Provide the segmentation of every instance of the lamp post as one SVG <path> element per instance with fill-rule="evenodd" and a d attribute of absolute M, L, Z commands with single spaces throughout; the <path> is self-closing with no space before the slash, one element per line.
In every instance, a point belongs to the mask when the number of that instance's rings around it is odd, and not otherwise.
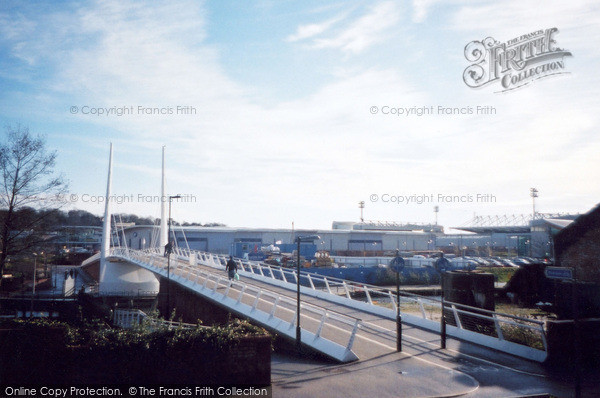
<path fill-rule="evenodd" d="M 445 281 L 445 271 L 442 271 L 440 277 L 441 281 L 441 329 L 440 333 L 441 341 L 441 349 L 446 349 L 447 330 L 446 330 L 445 307 L 444 283 Z"/>
<path fill-rule="evenodd" d="M 37 258 L 37 253 L 33 253 L 34 258 L 33 277 L 32 290 L 31 305 L 30 312 L 30 316 L 33 317 L 34 301 L 35 292 L 36 278 Z"/>
<path fill-rule="evenodd" d="M 539 195 L 539 191 L 535 188 L 530 188 L 530 195 L 532 198 L 533 211 L 532 216 L 532 220 L 535 220 L 536 217 L 535 200 Z"/>
<path fill-rule="evenodd" d="M 170 315 L 170 256 L 172 249 L 172 244 L 170 243 L 171 235 L 171 207 L 172 199 L 177 199 L 181 198 L 181 195 L 176 195 L 172 196 L 169 196 L 169 203 L 168 226 L 168 237 L 167 241 L 170 249 L 167 253 L 167 317 L 171 316 Z"/>
<path fill-rule="evenodd" d="M 297 249 L 297 308 L 296 331 L 296 344 L 298 349 L 300 348 L 301 342 L 300 310 L 301 303 L 300 298 L 300 243 L 303 241 L 313 241 L 321 238 L 317 235 L 310 235 L 308 236 L 300 236 L 296 237 Z"/>
<path fill-rule="evenodd" d="M 392 261 L 392 266 L 396 267 L 395 268 L 396 274 L 396 318 L 397 340 L 397 351 L 400 352 L 402 351 L 402 321 L 400 307 L 400 273 L 404 267 L 404 263 L 402 259 L 399 254 L 399 250 L 396 250 L 395 257 Z"/>
<path fill-rule="evenodd" d="M 364 201 L 360 201 L 359 203 L 360 213 L 361 214 L 360 217 L 361 223 L 364 223 L 363 212 L 364 207 L 365 209 L 365 203 Z"/>

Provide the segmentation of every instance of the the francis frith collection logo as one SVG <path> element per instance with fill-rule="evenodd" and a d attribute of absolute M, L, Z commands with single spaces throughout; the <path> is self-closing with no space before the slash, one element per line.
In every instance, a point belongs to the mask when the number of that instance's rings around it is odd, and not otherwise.
<path fill-rule="evenodd" d="M 472 63 L 463 73 L 464 82 L 471 88 L 479 88 L 494 83 L 499 83 L 501 87 L 500 93 L 518 88 L 545 77 L 566 73 L 564 57 L 573 55 L 568 51 L 558 47 L 554 37 L 558 31 L 557 27 L 549 29 L 540 30 L 514 38 L 502 44 L 491 37 L 489 37 L 481 41 L 472 41 L 465 46 L 464 54 L 467 60 Z"/>

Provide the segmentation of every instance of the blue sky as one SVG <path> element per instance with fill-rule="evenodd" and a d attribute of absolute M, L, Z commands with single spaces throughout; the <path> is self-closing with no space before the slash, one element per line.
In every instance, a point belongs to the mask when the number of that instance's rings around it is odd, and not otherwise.
<path fill-rule="evenodd" d="M 545 212 L 586 212 L 599 201 L 600 187 L 598 120 L 600 82 L 598 77 L 600 6 L 593 0 L 544 2 L 510 0 L 505 2 L 453 0 L 295 2 L 266 0 L 253 2 L 213 1 L 130 2 L 126 1 L 42 2 L 2 1 L 0 7 L 0 118 L 3 125 L 20 123 L 47 137 L 48 146 L 59 151 L 57 169 L 70 180 L 70 191 L 79 198 L 69 206 L 101 214 L 103 207 L 90 199 L 104 194 L 109 141 L 114 143 L 113 194 L 135 198 L 114 207 L 115 211 L 158 217 L 160 204 L 141 201 L 138 195 L 159 195 L 161 147 L 166 144 L 168 193 L 193 195 L 195 200 L 173 206 L 174 219 L 205 222 L 218 221 L 233 226 L 270 227 L 329 228 L 332 220 L 359 220 L 358 201 L 366 201 L 365 218 L 370 220 L 432 222 L 434 205 L 440 205 L 439 223 L 457 227 L 476 215 L 530 213 L 529 187 L 539 188 L 538 210 Z M 502 43 L 525 33 L 557 27 L 556 44 L 574 55 L 565 59 L 567 74 L 540 80 L 510 93 L 496 93 L 500 87 L 467 88 L 461 75 L 469 63 L 464 56 L 465 44 L 491 36 Z M 494 106 L 496 115 L 431 115 L 404 117 L 381 114 L 383 107 L 461 107 Z M 85 109 L 133 107 L 133 114 L 100 116 L 83 113 Z M 434 203 L 392 203 L 381 198 L 434 195 Z M 139 111 L 138 106 L 172 109 L 174 114 L 149 115 Z M 438 202 L 439 195 L 473 197 L 474 201 Z M 176 114 L 177 105 L 195 107 L 196 114 Z M 477 202 L 476 194 L 494 195 L 492 203 Z M 373 105 L 381 111 L 371 114 Z"/>

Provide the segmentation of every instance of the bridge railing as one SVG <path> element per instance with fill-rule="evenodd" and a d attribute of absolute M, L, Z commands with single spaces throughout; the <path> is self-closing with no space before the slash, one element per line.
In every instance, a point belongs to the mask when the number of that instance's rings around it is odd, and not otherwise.
<path fill-rule="evenodd" d="M 181 257 L 171 261 L 169 273 L 171 280 L 176 281 L 185 286 L 193 288 L 212 296 L 219 294 L 225 299 L 229 299 L 234 308 L 243 303 L 252 312 L 261 312 L 259 318 L 267 324 L 279 324 L 281 320 L 287 324 L 286 331 L 292 336 L 295 330 L 297 315 L 297 301 L 291 298 L 242 281 L 231 281 L 226 276 L 205 271 L 195 265 L 190 264 L 189 255 L 195 253 L 186 253 L 180 250 L 175 250 L 174 255 Z M 341 340 L 347 356 L 351 351 L 358 330 L 361 325 L 360 319 L 343 314 L 306 302 L 301 302 L 302 329 L 310 332 L 314 337 L 314 341 L 322 339 L 339 342 Z M 152 268 L 162 275 L 167 276 L 167 259 L 156 249 L 134 250 L 123 248 L 116 248 L 111 251 L 112 256 L 119 256 L 136 261 Z M 207 261 L 217 268 L 221 268 L 225 257 L 207 253 L 200 257 L 202 262 Z M 343 338 L 340 333 L 348 335 L 347 339 Z"/>
<path fill-rule="evenodd" d="M 394 319 L 397 308 L 396 292 L 387 288 L 349 281 L 333 277 L 328 277 L 304 271 L 298 275 L 296 269 L 271 265 L 263 262 L 235 259 L 240 270 L 248 276 L 278 284 L 286 282 L 296 284 L 299 277 L 302 288 L 312 290 L 315 294 L 326 293 L 351 302 L 362 309 Z M 444 313 L 447 324 L 457 329 L 453 334 L 458 337 L 470 338 L 473 336 L 462 332 L 471 332 L 498 340 L 497 347 L 504 347 L 503 343 L 507 342 L 540 351 L 540 354 L 528 352 L 527 357 L 543 358 L 547 352 L 545 322 L 539 320 L 485 310 L 456 303 L 444 302 Z M 442 299 L 417 295 L 401 291 L 400 307 L 402 314 L 419 325 L 432 330 L 441 323 L 442 311 Z M 223 269 L 229 256 L 183 249 L 178 249 L 174 252 L 179 258 L 193 264 L 199 263 L 219 269 Z"/>
<path fill-rule="evenodd" d="M 513 315 L 476 308 L 471 307 L 457 303 L 449 302 L 444 302 L 444 314 L 447 324 L 454 326 L 462 330 L 472 331 L 496 338 L 501 341 L 505 341 L 522 345 L 546 352 L 547 352 L 547 344 L 545 326 L 545 322 L 539 320 L 521 317 Z M 441 302 L 439 306 L 441 310 Z"/>

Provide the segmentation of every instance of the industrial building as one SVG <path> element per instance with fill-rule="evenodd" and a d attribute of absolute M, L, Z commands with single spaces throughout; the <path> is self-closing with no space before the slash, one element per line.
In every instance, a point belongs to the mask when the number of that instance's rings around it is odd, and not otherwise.
<path fill-rule="evenodd" d="M 222 254 L 233 254 L 240 257 L 241 252 L 248 253 L 258 250 L 263 246 L 294 244 L 296 238 L 301 236 L 318 235 L 319 239 L 308 243 L 317 245 L 317 250 L 326 250 L 335 255 L 345 255 L 349 254 L 360 255 L 376 255 L 388 251 L 403 250 L 422 251 L 435 249 L 435 234 L 422 231 L 414 231 L 335 229 L 330 230 L 312 229 L 274 229 L 252 228 L 212 227 L 186 227 L 174 226 L 171 233 L 179 247 Z M 123 233 L 128 247 L 135 249 L 141 249 L 156 246 L 158 230 L 158 226 L 132 226 L 124 229 Z"/>
<path fill-rule="evenodd" d="M 424 251 L 439 250 L 461 254 L 491 255 L 499 252 L 514 256 L 553 257 L 553 237 L 558 231 L 571 223 L 578 216 L 574 215 L 554 215 L 537 213 L 535 220 L 530 216 L 475 217 L 468 225 L 454 228 L 466 232 L 449 235 L 444 233 L 442 227 L 434 224 L 402 224 L 386 222 L 356 222 L 334 221 L 330 230 L 320 229 L 282 229 L 182 226 L 173 226 L 171 233 L 179 247 L 222 254 L 231 254 L 236 256 L 259 251 L 262 246 L 275 245 L 288 248 L 299 236 L 318 235 L 319 239 L 303 244 L 315 244 L 317 250 L 325 250 L 334 255 L 374 256 L 397 250 L 404 251 Z M 126 226 L 119 235 L 127 246 L 134 249 L 141 249 L 159 246 L 158 242 L 159 226 Z"/>
<path fill-rule="evenodd" d="M 520 256 L 545 257 L 554 258 L 553 237 L 561 230 L 573 222 L 580 215 L 564 214 L 551 214 L 537 213 L 534 215 L 476 216 L 466 225 L 454 229 L 470 233 L 439 236 L 436 241 L 436 247 L 445 251 L 452 251 L 463 254 L 488 255 L 499 252 L 505 253 L 509 255 Z"/>

